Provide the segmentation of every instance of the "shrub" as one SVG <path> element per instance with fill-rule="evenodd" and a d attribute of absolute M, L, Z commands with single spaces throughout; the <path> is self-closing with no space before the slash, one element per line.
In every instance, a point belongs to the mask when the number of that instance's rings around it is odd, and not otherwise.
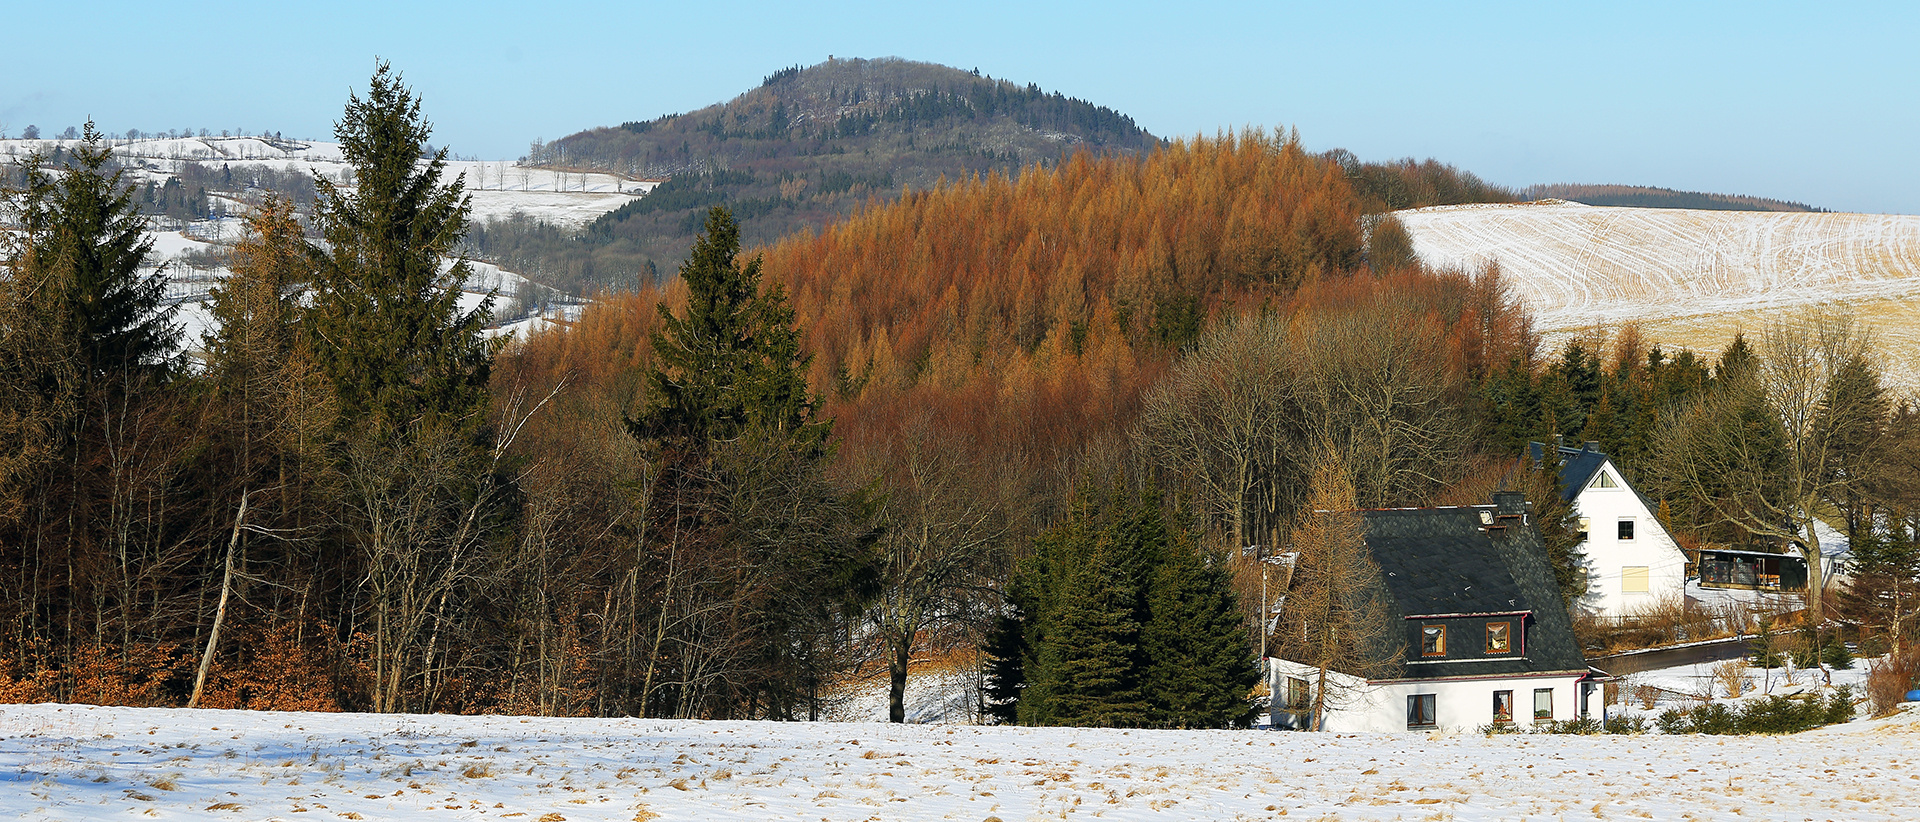
<path fill-rule="evenodd" d="M 1694 709 L 1690 715 L 1692 732 L 1706 734 L 1731 734 L 1737 732 L 1737 715 L 1723 703 L 1711 703 Z"/>
<path fill-rule="evenodd" d="M 1850 721 L 1855 717 L 1854 695 L 1851 686 L 1839 686 L 1832 694 L 1826 707 L 1824 719 L 1824 724 L 1836 724 Z"/>
<path fill-rule="evenodd" d="M 1915 687 L 1916 682 L 1920 682 L 1920 648 L 1910 648 L 1903 652 L 1891 653 L 1870 663 L 1867 678 L 1868 697 L 1871 703 L 1875 716 L 1885 716 L 1894 712 L 1898 704 L 1904 700 L 1906 692 Z"/>
<path fill-rule="evenodd" d="M 1500 734 L 1515 734 L 1520 733 L 1520 727 L 1514 723 L 1506 722 L 1500 723 L 1493 723 L 1480 726 L 1478 730 L 1484 735 L 1489 736 Z"/>
<path fill-rule="evenodd" d="M 1664 734 L 1684 734 L 1693 732 L 1690 712 L 1675 708 L 1670 708 L 1659 715 L 1656 719 L 1656 727 Z"/>
<path fill-rule="evenodd" d="M 1645 717 L 1637 715 L 1619 715 L 1608 718 L 1604 724 L 1604 732 L 1610 734 L 1644 734 L 1648 728 L 1648 723 Z"/>
<path fill-rule="evenodd" d="M 1550 721 L 1536 725 L 1535 733 L 1560 734 L 1577 734 L 1582 735 L 1599 734 L 1604 730 L 1598 720 L 1590 718 L 1576 718 L 1574 719 Z"/>
<path fill-rule="evenodd" d="M 1736 710 L 1723 703 L 1712 703 L 1689 710 L 1671 709 L 1657 717 L 1656 725 L 1663 734 L 1695 733 L 1716 735 L 1739 734 L 1781 734 L 1796 733 L 1829 724 L 1848 721 L 1853 717 L 1853 693 L 1843 686 L 1826 698 L 1793 699 L 1777 695 L 1750 702 Z"/>
<path fill-rule="evenodd" d="M 1820 661 L 1833 668 L 1840 670 L 1851 669 L 1855 662 L 1855 656 L 1845 643 L 1836 635 L 1822 651 Z"/>

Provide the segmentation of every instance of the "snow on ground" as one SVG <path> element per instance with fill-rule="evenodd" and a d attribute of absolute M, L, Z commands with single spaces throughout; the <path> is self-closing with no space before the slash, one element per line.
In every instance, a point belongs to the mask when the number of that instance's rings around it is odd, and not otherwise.
<path fill-rule="evenodd" d="M 1142 731 L 841 723 L 794 723 L 286 713 L 9 704 L 0 711 L 0 816 L 56 820 L 119 818 L 289 820 L 481 819 L 546 820 L 794 820 L 1261 819 L 1909 819 L 1920 802 L 1920 728 L 1912 717 L 1853 724 L 1791 737 L 1717 737 L 1406 734 L 1331 735 L 1250 731 Z"/>
<path fill-rule="evenodd" d="M 611 173 L 567 171 L 517 166 L 513 161 L 452 160 L 447 163 L 446 180 L 463 176 L 473 199 L 474 219 L 482 221 L 506 218 L 515 213 L 573 230 L 651 191 L 658 181 L 637 179 Z M 126 167 L 130 182 L 161 181 L 187 163 L 228 168 L 238 175 L 255 168 L 312 173 L 340 183 L 346 168 L 340 146 L 332 142 L 241 137 L 200 137 L 166 139 L 110 140 L 114 154 Z M 73 146 L 78 140 L 0 140 L 0 156 L 21 157 L 33 150 L 51 151 L 55 146 Z"/>
<path fill-rule="evenodd" d="M 1920 387 L 1920 355 L 1920 330 L 1920 216 L 1823 213 L 1747 212 L 1595 207 L 1557 200 L 1524 204 L 1438 207 L 1397 212 L 1425 263 L 1472 270 L 1489 261 L 1497 262 L 1518 294 L 1532 307 L 1538 328 L 1562 335 L 1596 326 L 1612 329 L 1627 321 L 1639 321 L 1650 340 L 1717 353 L 1739 329 L 1756 335 L 1769 321 L 1808 306 L 1849 307 L 1875 327 L 1888 348 L 1885 361 L 1892 382 L 1910 388 Z"/>

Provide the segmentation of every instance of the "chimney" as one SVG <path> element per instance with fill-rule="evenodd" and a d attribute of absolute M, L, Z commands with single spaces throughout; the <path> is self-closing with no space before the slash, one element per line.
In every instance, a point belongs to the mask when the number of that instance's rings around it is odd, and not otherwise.
<path fill-rule="evenodd" d="M 1498 516 L 1502 518 L 1509 517 L 1520 518 L 1527 512 L 1528 506 L 1523 493 L 1518 491 L 1497 491 L 1492 496 L 1492 501 Z"/>
<path fill-rule="evenodd" d="M 1564 448 L 1564 439 L 1563 435 L 1555 434 L 1553 438 L 1553 444 L 1557 454 L 1559 448 Z"/>
<path fill-rule="evenodd" d="M 1596 441 L 1586 441 L 1583 445 L 1583 451 L 1598 453 L 1600 450 L 1600 443 Z"/>

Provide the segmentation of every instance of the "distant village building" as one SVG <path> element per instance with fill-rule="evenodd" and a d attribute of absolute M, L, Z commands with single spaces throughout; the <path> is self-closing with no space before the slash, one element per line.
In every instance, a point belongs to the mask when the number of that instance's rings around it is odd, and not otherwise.
<path fill-rule="evenodd" d="M 1525 725 L 1587 717 L 1597 708 L 1592 697 L 1606 676 L 1586 665 L 1526 500 L 1517 492 L 1501 492 L 1491 505 L 1365 511 L 1366 546 L 1379 567 L 1392 605 L 1396 649 L 1403 660 L 1399 673 L 1371 680 L 1330 671 L 1323 730 L 1347 732 L 1462 729 L 1501 724 Z M 1307 728 L 1318 668 L 1283 659 L 1269 659 L 1269 684 L 1273 698 L 1273 724 L 1279 727 Z"/>
<path fill-rule="evenodd" d="M 1657 517 L 1658 506 L 1634 488 L 1608 456 L 1599 450 L 1599 443 L 1588 441 L 1581 448 L 1555 447 L 1562 497 L 1575 509 L 1583 539 L 1577 549 L 1584 556 L 1587 590 L 1573 605 L 1588 615 L 1615 620 L 1632 616 L 1656 604 L 1678 605 L 1684 596 L 1687 578 L 1687 557 Z M 1537 442 L 1529 444 L 1535 465 L 1550 467 L 1546 446 Z"/>

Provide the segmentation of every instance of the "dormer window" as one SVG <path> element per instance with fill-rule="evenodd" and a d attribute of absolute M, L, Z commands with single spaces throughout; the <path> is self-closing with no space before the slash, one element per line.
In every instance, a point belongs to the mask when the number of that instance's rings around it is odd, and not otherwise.
<path fill-rule="evenodd" d="M 1511 622 L 1489 622 L 1486 627 L 1486 636 L 1485 653 L 1490 654 L 1505 654 L 1511 652 Z"/>
<path fill-rule="evenodd" d="M 1446 655 L 1446 625 L 1423 625 L 1421 636 L 1423 657 L 1441 657 Z"/>

